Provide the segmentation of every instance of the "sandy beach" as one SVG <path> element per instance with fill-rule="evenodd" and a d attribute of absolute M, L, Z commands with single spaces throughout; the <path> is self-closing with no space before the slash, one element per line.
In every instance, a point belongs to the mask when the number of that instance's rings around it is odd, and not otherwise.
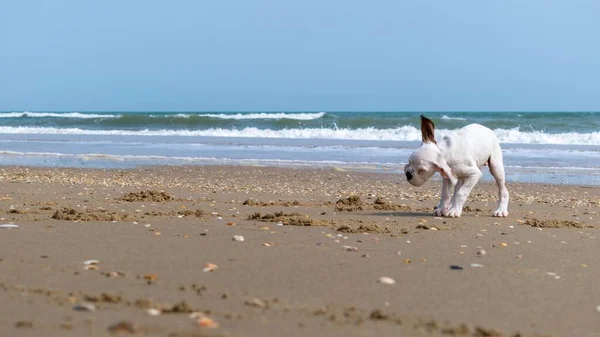
<path fill-rule="evenodd" d="M 200 167 L 158 167 L 121 170 L 6 167 L 0 169 L 0 225 L 0 253 L 0 336 L 95 336 L 118 335 L 163 336 L 587 336 L 600 336 L 600 246 L 598 242 L 600 223 L 600 187 L 535 184 L 508 184 L 511 197 L 509 218 L 492 218 L 497 192 L 491 183 L 477 184 L 461 219 L 436 218 L 430 215 L 439 198 L 440 181 L 430 182 L 420 188 L 411 187 L 399 173 L 355 173 L 338 169 L 286 169 L 280 168 L 204 166 Z"/>

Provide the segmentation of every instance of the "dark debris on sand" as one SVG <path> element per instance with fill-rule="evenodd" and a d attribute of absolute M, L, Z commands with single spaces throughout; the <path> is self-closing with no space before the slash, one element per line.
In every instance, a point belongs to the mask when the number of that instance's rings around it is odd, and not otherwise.
<path fill-rule="evenodd" d="M 121 197 L 116 200 L 130 202 L 163 202 L 176 201 L 172 194 L 161 191 L 147 190 L 145 191 L 127 193 Z"/>

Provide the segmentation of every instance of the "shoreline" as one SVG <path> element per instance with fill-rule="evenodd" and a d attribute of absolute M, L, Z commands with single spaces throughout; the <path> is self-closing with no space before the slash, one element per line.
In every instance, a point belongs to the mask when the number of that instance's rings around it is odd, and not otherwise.
<path fill-rule="evenodd" d="M 128 169 L 107 169 L 0 167 L 0 216 L 3 224 L 14 223 L 20 228 L 0 230 L 0 335 L 21 336 L 103 336 L 122 321 L 121 332 L 149 336 L 262 336 L 271 334 L 295 336 L 365 335 L 448 336 L 540 336 L 595 336 L 600 298 L 596 282 L 600 274 L 598 238 L 600 187 L 527 183 L 508 183 L 511 199 L 508 218 L 492 218 L 497 192 L 493 183 L 479 182 L 471 194 L 463 218 L 453 219 L 432 217 L 431 212 L 439 197 L 439 182 L 430 182 L 420 188 L 411 187 L 400 175 L 323 169 L 221 166 L 159 167 Z M 91 312 L 73 310 L 76 305 L 94 305 Z M 201 311 L 204 321 L 187 317 L 194 311 Z M 87 269 L 83 261 L 96 259 L 100 262 Z M 378 283 L 381 277 L 392 278 L 396 284 Z M 209 263 L 216 265 L 212 272 L 203 272 Z M 245 241 L 233 241 L 235 235 L 243 236 Z"/>

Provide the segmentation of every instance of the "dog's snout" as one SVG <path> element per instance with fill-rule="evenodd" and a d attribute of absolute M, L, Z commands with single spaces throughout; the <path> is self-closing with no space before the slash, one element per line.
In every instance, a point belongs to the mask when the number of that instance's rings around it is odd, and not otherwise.
<path fill-rule="evenodd" d="M 407 180 L 411 180 L 413 178 L 413 174 L 411 172 L 407 171 L 406 174 Z"/>

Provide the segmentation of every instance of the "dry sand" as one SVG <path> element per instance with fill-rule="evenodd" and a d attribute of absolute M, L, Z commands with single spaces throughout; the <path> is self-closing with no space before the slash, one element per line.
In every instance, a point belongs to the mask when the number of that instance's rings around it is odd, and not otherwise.
<path fill-rule="evenodd" d="M 460 219 L 435 218 L 430 214 L 439 197 L 439 182 L 431 182 L 421 188 L 410 187 L 399 174 L 367 174 L 330 169 L 316 170 L 245 167 L 164 167 L 129 170 L 101 170 L 26 168 L 1 168 L 0 224 L 18 224 L 19 228 L 0 230 L 0 336 L 104 336 L 112 334 L 150 336 L 593 336 L 600 336 L 600 247 L 598 243 L 600 220 L 600 187 L 509 184 L 511 216 L 502 220 L 490 216 L 497 200 L 494 185 L 481 183 L 473 190 L 467 210 Z M 382 276 L 396 281 L 393 285 L 380 282 Z M 86 260 L 98 260 L 98 264 L 84 265 Z"/>

